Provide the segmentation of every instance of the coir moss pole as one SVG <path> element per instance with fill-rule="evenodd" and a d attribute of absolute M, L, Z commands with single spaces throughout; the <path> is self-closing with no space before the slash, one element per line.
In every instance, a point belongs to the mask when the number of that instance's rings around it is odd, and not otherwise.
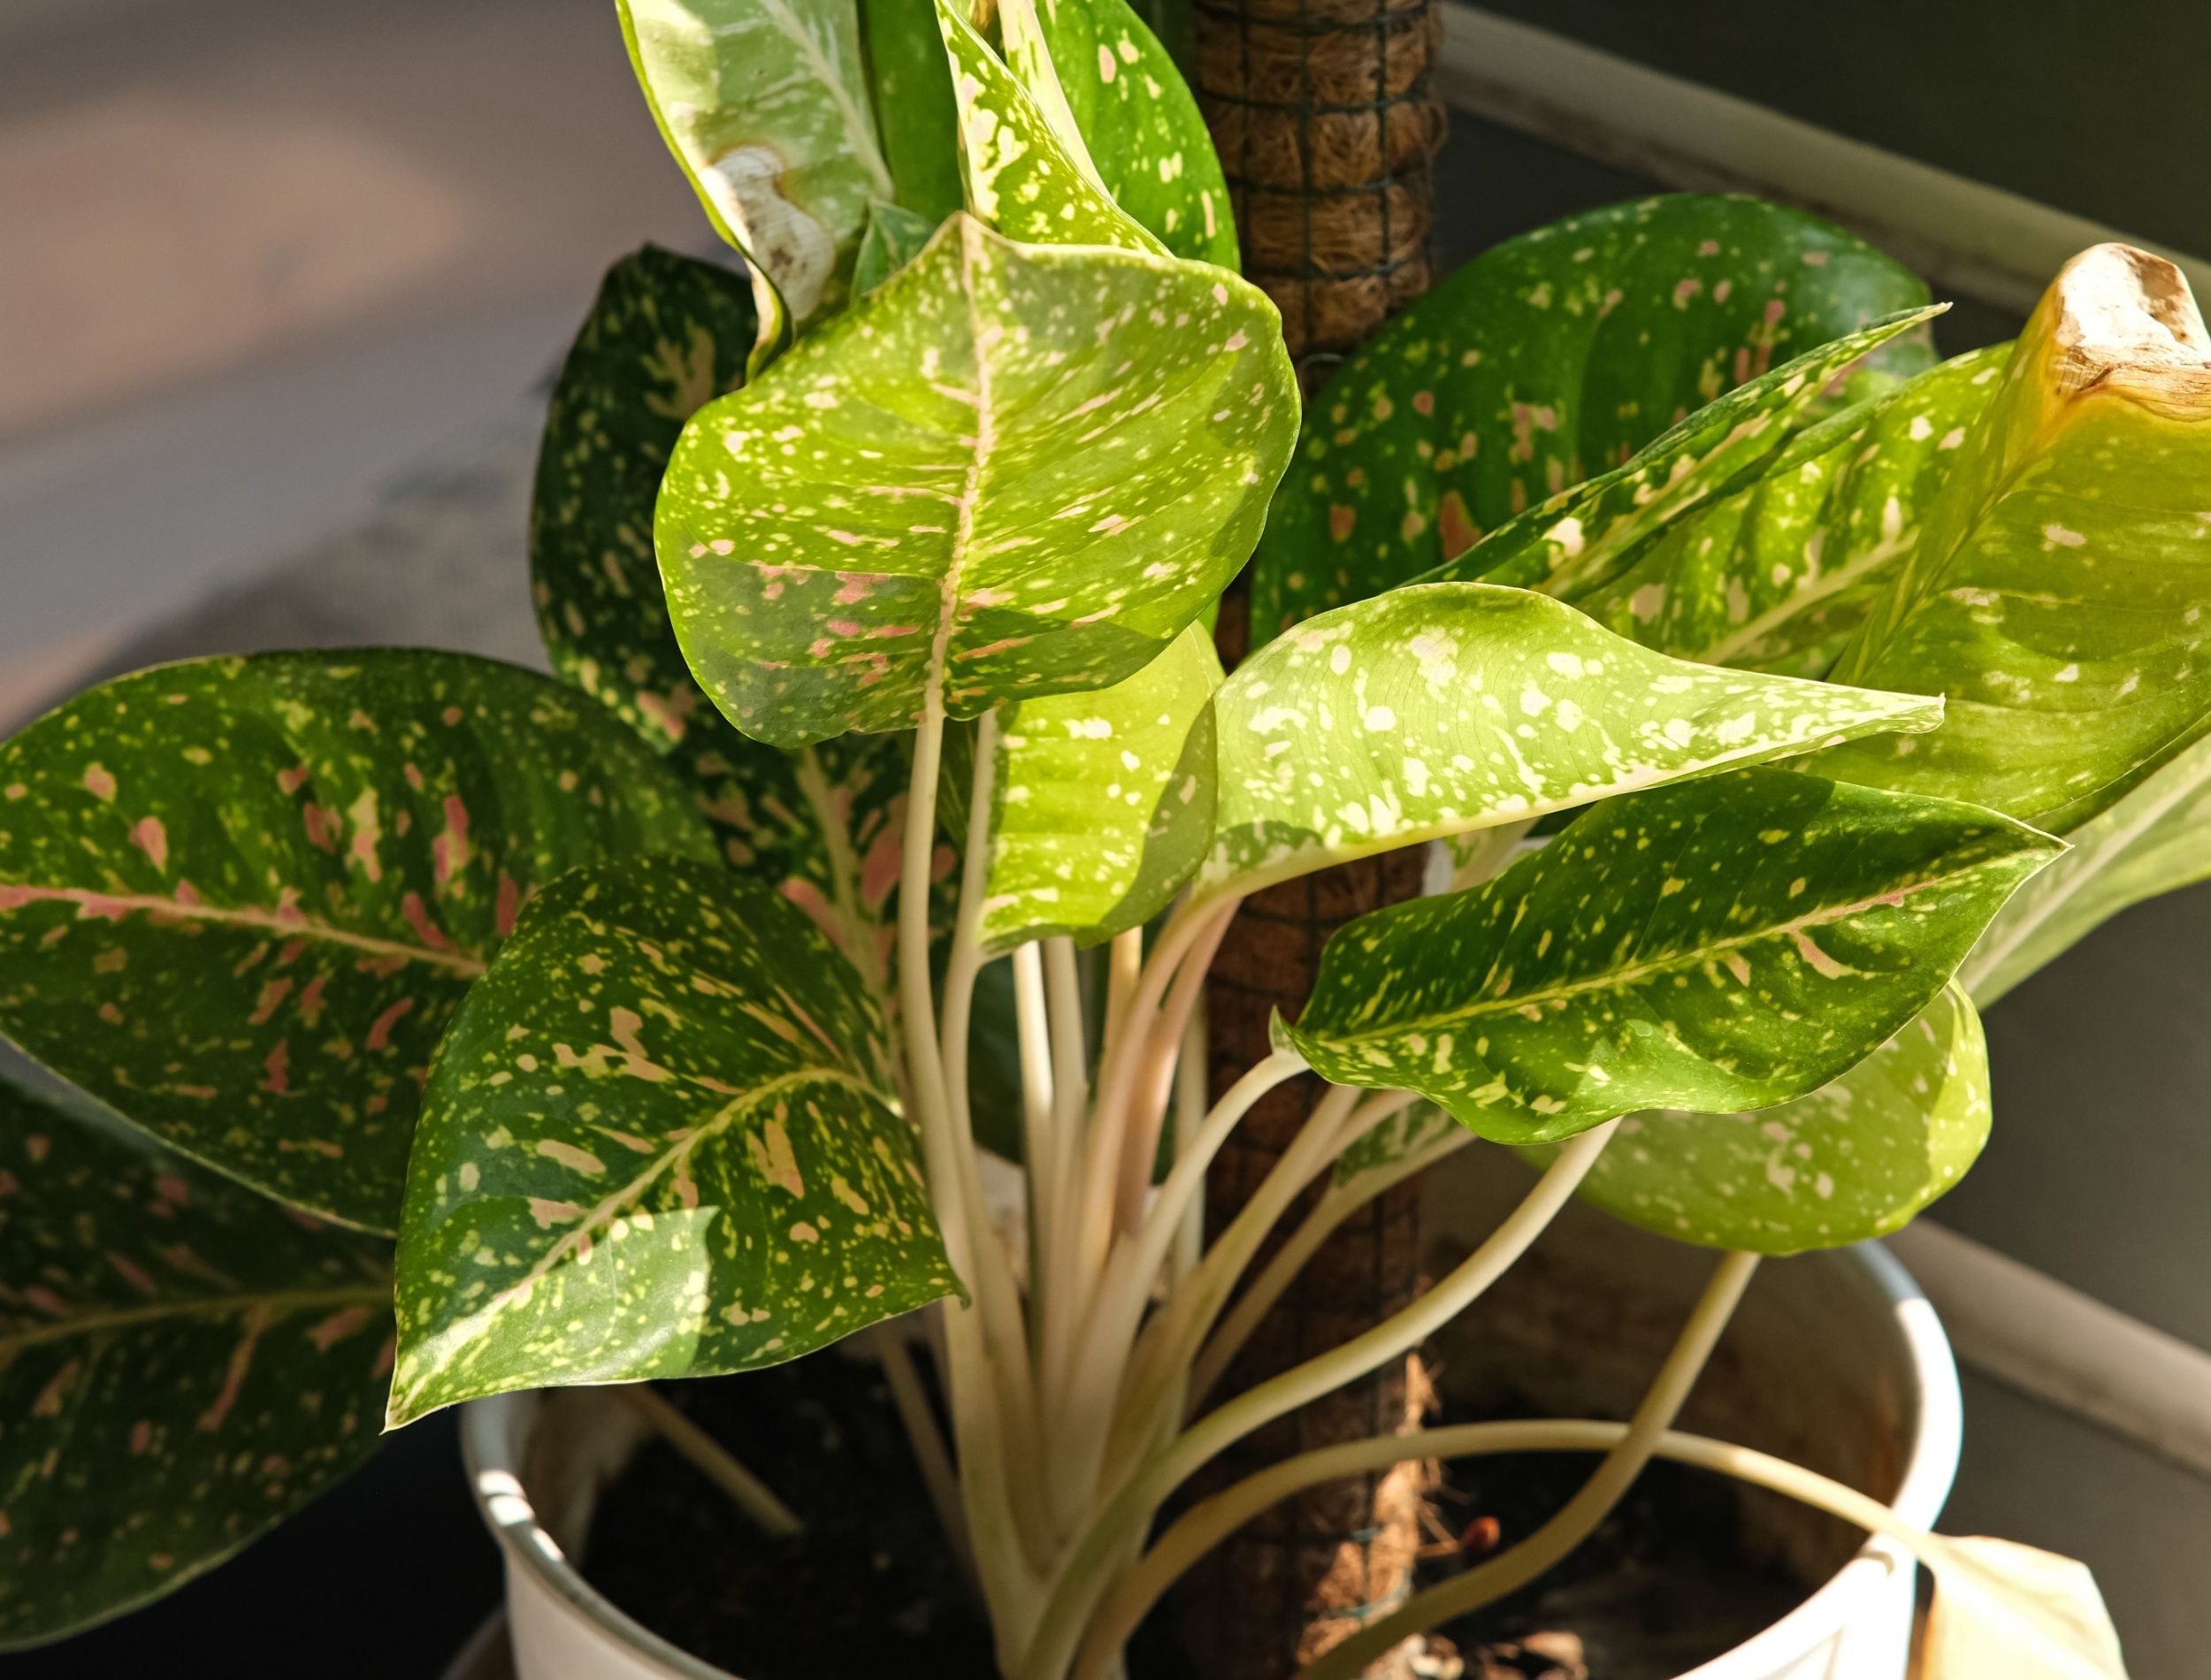
<path fill-rule="evenodd" d="M 1200 99 L 1231 189 L 1246 275 L 1274 298 L 1307 389 L 1430 282 L 1431 164 L 1445 120 L 1428 83 L 1442 20 L 1429 0 L 1198 0 L 1194 29 Z M 1213 1558 L 1185 1600 L 1184 1629 L 1205 1672 L 1222 1680 L 1274 1680 L 1348 1636 L 1408 1592 L 1429 1471 L 1414 1462 L 1314 1487 L 1240 1531 Z M 1277 1008 L 1293 1016 L 1311 989 L 1325 939 L 1347 919 L 1417 892 L 1423 862 L 1418 849 L 1371 859 L 1265 890 L 1248 901 L 1231 929 L 1207 987 L 1214 1095 L 1268 1050 L 1268 1020 Z M 1420 1250 L 1417 1178 L 1381 1195 L 1335 1233 L 1253 1336 L 1219 1391 L 1230 1394 L 1335 1347 L 1407 1304 L 1418 1289 Z M 1419 1425 L 1429 1397 L 1417 1356 L 1394 1363 L 1250 1437 L 1219 1468 L 1228 1479 L 1288 1455 Z M 1322 1087 L 1309 1076 L 1280 1087 L 1255 1107 L 1211 1176 L 1208 1213 L 1216 1229 L 1232 1218 L 1302 1123 Z M 1239 599 L 1224 611 L 1223 653 L 1232 660 L 1244 651 Z"/>

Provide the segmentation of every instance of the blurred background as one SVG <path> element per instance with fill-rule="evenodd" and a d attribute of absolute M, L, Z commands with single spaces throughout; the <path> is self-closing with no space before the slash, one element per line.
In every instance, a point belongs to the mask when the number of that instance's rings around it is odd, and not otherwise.
<path fill-rule="evenodd" d="M 539 394 L 607 264 L 647 239 L 704 255 L 711 237 L 635 93 L 608 0 L 0 0 L 0 730 L 102 674 L 164 657 L 287 644 L 419 641 L 534 659 L 523 554 L 524 510 Z M 1810 4 L 1808 0 L 1497 0 L 1488 15 L 1450 6 L 1453 140 L 1439 167 L 1438 256 L 1446 267 L 1511 233 L 1660 186 L 1750 182 L 1770 163 L 1794 195 L 1882 236 L 1887 208 L 1823 199 L 1821 168 L 1868 180 L 1855 142 L 2001 192 L 1926 200 L 1890 244 L 1961 302 L 1940 331 L 1951 351 L 2013 332 L 2037 249 L 2103 227 L 2184 251 L 2211 251 L 2211 8 L 2182 1 Z M 1943 1221 L 2171 1334 L 2211 1348 L 2211 894 L 2200 888 L 2124 914 L 1991 1012 L 1998 1132 L 1971 1180 L 1938 1210 Z M 305 1519 L 159 1607 L 56 1652 L 0 1660 L 0 1676 L 432 1676 L 496 1600 L 496 1564 L 464 1496 L 449 1425 L 420 1426 Z M 2211 1677 L 2211 1486 L 2201 1474 L 1969 1372 L 1967 1462 L 1946 1528 L 2009 1534 L 2094 1563 L 2141 1680 Z M 1668 140 L 1542 95 L 1543 43 L 1495 33 L 1514 19 L 1801 120 L 1779 132 L 1692 97 Z M 1898 202 L 1927 185 L 1906 169 Z"/>
<path fill-rule="evenodd" d="M 608 0 L 379 0 L 369 6 L 286 0 L 0 0 L 0 713 L 13 715 L 123 639 L 369 512 L 379 487 L 478 436 L 550 371 L 607 264 L 645 240 L 696 244 L 707 233 L 635 90 Z"/>

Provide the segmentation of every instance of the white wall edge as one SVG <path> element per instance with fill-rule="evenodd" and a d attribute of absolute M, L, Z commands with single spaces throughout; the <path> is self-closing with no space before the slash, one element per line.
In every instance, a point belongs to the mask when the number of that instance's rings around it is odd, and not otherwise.
<path fill-rule="evenodd" d="M 1446 27 L 1434 86 L 1449 103 L 1602 162 L 1637 172 L 1677 189 L 1753 192 L 1794 203 L 1848 226 L 1924 275 L 1940 291 L 1967 294 L 2024 313 L 2066 260 L 2086 246 L 2117 240 L 2159 253 L 2177 263 L 2200 296 L 2211 297 L 2211 261 L 2172 250 L 1994 187 L 1853 140 L 1785 114 L 1454 0 L 1442 0 Z"/>
<path fill-rule="evenodd" d="M 1940 1317 L 1961 1362 L 2013 1389 L 2106 1429 L 2207 1478 L 2211 1478 L 2211 1354 L 2145 1324 L 1991 1249 L 1923 1218 L 1883 1241 L 1911 1273 Z"/>

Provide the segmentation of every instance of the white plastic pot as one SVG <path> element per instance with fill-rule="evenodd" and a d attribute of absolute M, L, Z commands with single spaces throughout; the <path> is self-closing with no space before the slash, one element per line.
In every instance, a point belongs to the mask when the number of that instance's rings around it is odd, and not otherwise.
<path fill-rule="evenodd" d="M 1948 1490 L 1960 1448 L 1956 1371 L 1934 1313 L 1896 1262 L 1874 1246 L 1771 1264 L 1763 1271 L 1701 1386 L 1685 1426 L 1779 1452 L 1889 1498 L 1909 1521 L 1932 1524 Z M 733 1680 L 645 1630 L 594 1590 L 575 1566 L 598 1497 L 639 1445 L 640 1426 L 603 1391 L 585 1389 L 490 1399 L 468 1407 L 463 1433 L 474 1494 L 504 1554 L 515 1680 Z M 1576 1210 L 1494 1294 L 1442 1340 L 1437 1350 L 1447 1385 L 1483 1371 L 1509 1369 L 1521 1391 L 1565 1416 L 1625 1415 L 1679 1323 L 1710 1259 Z M 1746 1528 L 1808 1578 L 1829 1577 L 1796 1611 L 1683 1680 L 1905 1680 L 1915 1587 L 1910 1559 L 1887 1541 L 1859 1545 L 1832 1522 L 1761 1497 L 1749 1505 Z M 1440 1172 L 1429 1196 L 1444 1245 L 1484 1195 L 1466 1193 L 1457 1173 Z"/>

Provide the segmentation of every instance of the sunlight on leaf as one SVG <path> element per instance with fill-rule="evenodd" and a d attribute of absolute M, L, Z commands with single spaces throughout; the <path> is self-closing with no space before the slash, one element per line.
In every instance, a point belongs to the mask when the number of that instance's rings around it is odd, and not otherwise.
<path fill-rule="evenodd" d="M 2119 1640 L 2088 1567 L 2071 1559 L 2008 1540 L 1983 1537 L 1944 1538 L 1940 1546 L 1946 1561 L 1935 1568 L 1935 1585 L 1914 1680 L 2127 1680 Z"/>

